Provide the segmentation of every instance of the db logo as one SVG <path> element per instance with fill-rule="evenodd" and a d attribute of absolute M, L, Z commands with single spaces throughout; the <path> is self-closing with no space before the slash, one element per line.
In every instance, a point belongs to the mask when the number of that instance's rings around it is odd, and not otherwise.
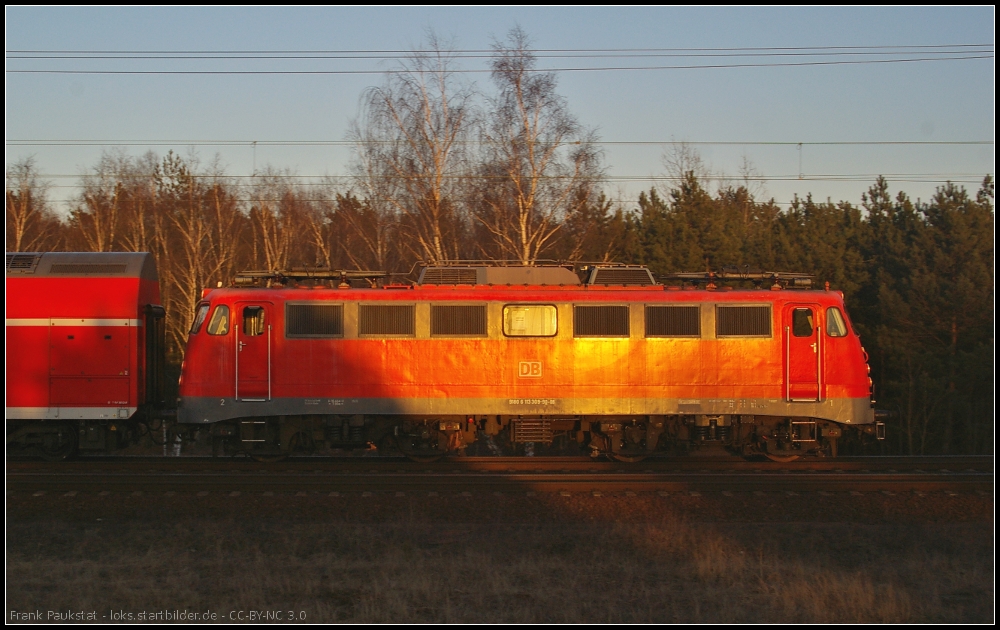
<path fill-rule="evenodd" d="M 522 378 L 540 378 L 542 375 L 542 363 L 539 361 L 521 361 L 518 366 L 518 376 Z"/>

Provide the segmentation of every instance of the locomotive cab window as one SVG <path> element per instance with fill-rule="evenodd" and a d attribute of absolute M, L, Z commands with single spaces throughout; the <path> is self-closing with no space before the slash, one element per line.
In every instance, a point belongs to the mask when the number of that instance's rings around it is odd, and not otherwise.
<path fill-rule="evenodd" d="M 228 306 L 219 304 L 216 308 L 209 322 L 207 329 L 208 334 L 218 336 L 227 334 L 229 327 L 229 318 L 230 312 Z"/>
<path fill-rule="evenodd" d="M 243 310 L 243 334 L 247 336 L 258 336 L 264 334 L 265 312 L 264 307 L 256 306 L 246 306 Z"/>
<path fill-rule="evenodd" d="M 557 332 L 557 313 L 555 305 L 506 305 L 503 309 L 503 331 L 506 336 L 517 337 L 548 337 L 555 336 Z"/>
<path fill-rule="evenodd" d="M 795 337 L 811 337 L 815 328 L 814 323 L 814 317 L 812 309 L 808 308 L 796 308 L 793 312 L 792 332 Z"/>
<path fill-rule="evenodd" d="M 826 312 L 826 331 L 828 336 L 833 337 L 842 337 L 846 336 L 848 331 L 846 323 L 840 309 L 836 307 L 829 307 Z"/>
<path fill-rule="evenodd" d="M 344 308 L 343 304 L 319 304 L 315 303 L 303 304 L 288 303 L 286 307 L 285 318 L 286 337 L 327 338 L 343 337 Z"/>
<path fill-rule="evenodd" d="M 194 335 L 198 332 L 206 317 L 209 309 L 209 304 L 200 304 L 197 308 L 195 316 L 189 333 Z"/>

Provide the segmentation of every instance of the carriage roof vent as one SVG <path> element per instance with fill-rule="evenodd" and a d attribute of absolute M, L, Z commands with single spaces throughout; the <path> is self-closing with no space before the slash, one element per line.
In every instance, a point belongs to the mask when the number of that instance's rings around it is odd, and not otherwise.
<path fill-rule="evenodd" d="M 591 268 L 588 277 L 587 284 L 592 285 L 652 286 L 657 284 L 647 267 L 639 265 L 617 265 L 613 266 L 595 266 Z"/>
<path fill-rule="evenodd" d="M 107 276 L 122 276 L 154 281 L 158 280 L 155 261 L 153 255 L 147 252 L 47 252 L 43 253 L 7 253 L 6 275 L 33 275 L 37 277 L 86 277 L 97 278 Z"/>
<path fill-rule="evenodd" d="M 49 273 L 53 275 L 122 275 L 126 273 L 127 269 L 127 263 L 53 263 L 50 268 Z"/>
<path fill-rule="evenodd" d="M 9 274 L 30 274 L 34 273 L 39 261 L 41 258 L 41 254 L 33 253 L 8 253 L 6 256 L 6 272 Z"/>

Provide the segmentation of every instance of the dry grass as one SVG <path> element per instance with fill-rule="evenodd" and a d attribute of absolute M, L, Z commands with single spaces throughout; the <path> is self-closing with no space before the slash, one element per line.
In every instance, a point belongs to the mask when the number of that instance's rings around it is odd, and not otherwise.
<path fill-rule="evenodd" d="M 402 521 L 382 524 L 259 522 L 186 520 L 167 525 L 149 522 L 8 524 L 7 610 L 97 610 L 99 619 L 108 610 L 212 609 L 224 617 L 235 610 L 301 610 L 313 622 L 993 622 L 993 534 L 975 523 L 926 525 L 790 524 L 699 524 L 680 521 L 651 524 L 433 524 Z"/>

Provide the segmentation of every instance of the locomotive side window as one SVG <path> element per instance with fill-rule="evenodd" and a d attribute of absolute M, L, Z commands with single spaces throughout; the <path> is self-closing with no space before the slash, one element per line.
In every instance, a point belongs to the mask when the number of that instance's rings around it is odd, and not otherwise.
<path fill-rule="evenodd" d="M 342 304 L 286 304 L 286 337 L 342 337 L 344 333 L 344 308 Z"/>
<path fill-rule="evenodd" d="M 628 306 L 588 306 L 576 305 L 574 309 L 574 337 L 629 337 L 629 311 Z"/>
<path fill-rule="evenodd" d="M 716 306 L 716 337 L 771 337 L 771 309 L 769 305 L 757 306 L 721 306 Z"/>
<path fill-rule="evenodd" d="M 506 336 L 519 337 L 548 337 L 555 336 L 557 331 L 557 314 L 556 307 L 552 305 L 506 305 L 503 309 L 503 331 Z"/>
<path fill-rule="evenodd" d="M 833 337 L 842 337 L 846 336 L 848 331 L 846 323 L 839 308 L 835 307 L 828 307 L 826 314 L 826 331 L 828 336 Z"/>
<path fill-rule="evenodd" d="M 359 309 L 359 334 L 364 335 L 404 335 L 411 336 L 415 335 L 415 305 L 361 305 Z"/>
<path fill-rule="evenodd" d="M 196 334 L 199 330 L 207 315 L 209 308 L 209 304 L 200 304 L 197 308 L 195 316 L 189 333 L 192 334 Z"/>
<path fill-rule="evenodd" d="M 646 306 L 645 313 L 645 337 L 700 337 L 700 308 L 696 306 Z"/>
<path fill-rule="evenodd" d="M 258 336 L 264 334 L 264 328 L 265 312 L 263 308 L 258 306 L 246 306 L 243 310 L 243 334 L 247 336 Z"/>
<path fill-rule="evenodd" d="M 485 305 L 431 305 L 431 336 L 487 336 L 487 314 Z"/>
<path fill-rule="evenodd" d="M 793 321 L 792 332 L 795 337 L 808 337 L 812 336 L 814 329 L 814 318 L 812 309 L 806 308 L 796 308 L 793 312 Z"/>
<path fill-rule="evenodd" d="M 229 317 L 230 313 L 227 305 L 219 305 L 216 308 L 209 322 L 207 329 L 208 335 L 227 335 L 229 327 Z"/>

